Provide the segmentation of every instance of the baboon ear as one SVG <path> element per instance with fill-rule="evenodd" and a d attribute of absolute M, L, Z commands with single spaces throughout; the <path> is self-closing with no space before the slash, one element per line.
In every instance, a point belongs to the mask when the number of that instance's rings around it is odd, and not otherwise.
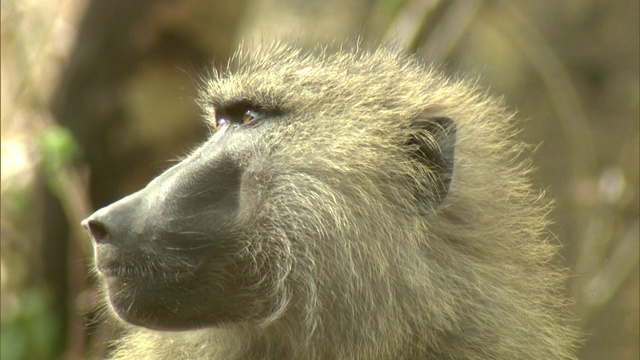
<path fill-rule="evenodd" d="M 456 141 L 456 126 L 453 120 L 447 117 L 418 117 L 411 122 L 416 134 L 409 142 L 417 147 L 415 154 L 416 159 L 429 168 L 429 173 L 417 190 L 416 197 L 421 204 L 420 208 L 426 213 L 433 211 L 439 207 L 447 195 L 451 181 L 454 167 L 454 152 Z"/>

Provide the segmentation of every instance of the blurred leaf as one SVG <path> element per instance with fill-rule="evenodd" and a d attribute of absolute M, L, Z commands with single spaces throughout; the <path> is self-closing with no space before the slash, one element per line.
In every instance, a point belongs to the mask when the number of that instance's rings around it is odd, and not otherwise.
<path fill-rule="evenodd" d="M 68 129 L 58 125 L 53 125 L 43 132 L 39 142 L 41 153 L 43 157 L 44 164 L 48 171 L 58 171 L 62 165 L 73 163 L 81 158 L 81 152 L 80 147 Z"/>
<path fill-rule="evenodd" d="M 19 188 L 17 189 L 11 189 L 3 192 L 3 210 L 10 220 L 20 222 L 27 220 L 27 216 L 34 206 L 33 192 L 27 188 Z"/>
<path fill-rule="evenodd" d="M 2 336 L 0 338 L 0 358 L 4 360 L 14 360 L 24 358 L 26 351 L 26 338 L 23 330 L 11 323 L 2 322 L 1 329 Z"/>
<path fill-rule="evenodd" d="M 40 137 L 39 146 L 47 182 L 51 188 L 56 194 L 60 194 L 61 189 L 64 176 L 62 175 L 65 171 L 65 167 L 73 164 L 79 162 L 82 156 L 81 148 L 69 130 L 59 125 L 53 125 L 43 132 Z"/>
<path fill-rule="evenodd" d="M 2 319 L 1 329 L 2 335 L 1 340 L 0 359 L 5 360 L 28 360 L 49 359 L 51 354 L 55 353 L 55 349 L 60 343 L 60 321 L 52 311 L 50 305 L 51 299 L 47 292 L 37 288 L 25 289 L 20 296 L 20 305 L 18 310 L 9 317 Z"/>

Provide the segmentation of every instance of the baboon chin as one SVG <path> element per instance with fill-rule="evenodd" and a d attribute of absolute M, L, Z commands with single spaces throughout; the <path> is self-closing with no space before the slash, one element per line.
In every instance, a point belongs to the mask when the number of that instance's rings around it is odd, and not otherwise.
<path fill-rule="evenodd" d="M 513 138 L 512 115 L 501 103 L 465 82 L 444 77 L 415 59 L 384 48 L 375 50 L 350 49 L 303 52 L 281 44 L 259 48 L 245 48 L 235 56 L 237 64 L 214 74 L 202 84 L 200 101 L 213 132 L 208 142 L 147 185 L 144 189 L 98 211 L 82 222 L 95 243 L 96 265 L 111 309 L 127 330 L 111 357 L 122 359 L 573 359 L 574 332 L 566 325 L 565 302 L 559 294 L 564 282 L 564 270 L 552 265 L 556 250 L 547 237 L 547 204 L 530 184 L 528 162 L 521 156 L 523 145 Z"/>

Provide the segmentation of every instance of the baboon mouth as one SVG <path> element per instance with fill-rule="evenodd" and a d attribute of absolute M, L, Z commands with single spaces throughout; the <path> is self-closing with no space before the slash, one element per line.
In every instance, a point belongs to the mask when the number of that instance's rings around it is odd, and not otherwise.
<path fill-rule="evenodd" d="M 191 275 L 191 272 L 177 269 L 165 270 L 157 270 L 143 269 L 132 267 L 112 265 L 106 265 L 102 266 L 98 265 L 97 268 L 99 274 L 109 281 L 115 280 L 130 281 L 136 280 L 141 281 L 152 281 L 175 282 L 183 280 Z"/>

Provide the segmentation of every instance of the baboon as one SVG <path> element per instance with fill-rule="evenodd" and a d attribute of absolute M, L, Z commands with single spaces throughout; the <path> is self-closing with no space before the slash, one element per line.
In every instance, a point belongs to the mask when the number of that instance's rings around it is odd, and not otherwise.
<path fill-rule="evenodd" d="M 286 44 L 242 48 L 226 70 L 214 71 L 201 87 L 200 103 L 213 130 L 210 139 L 143 189 L 91 215 L 83 223 L 94 240 L 97 272 L 102 280 L 109 305 L 128 332 L 118 342 L 112 356 L 121 359 L 573 359 L 574 332 L 567 324 L 566 305 L 561 292 L 566 273 L 552 262 L 557 250 L 547 229 L 549 205 L 529 181 L 530 164 L 521 153 L 528 148 L 514 138 L 513 115 L 497 100 L 467 81 L 448 78 L 411 57 L 387 48 L 363 49 L 361 45 L 331 51 L 324 48 L 304 52 Z"/>

